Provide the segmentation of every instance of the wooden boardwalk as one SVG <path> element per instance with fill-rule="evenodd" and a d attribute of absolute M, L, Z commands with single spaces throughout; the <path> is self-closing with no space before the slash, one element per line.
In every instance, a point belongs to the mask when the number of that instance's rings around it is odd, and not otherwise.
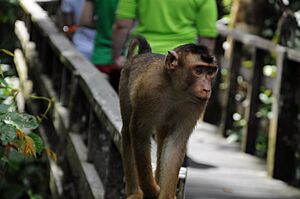
<path fill-rule="evenodd" d="M 300 190 L 291 187 L 280 181 L 269 178 L 265 168 L 265 162 L 262 160 L 244 153 L 240 152 L 238 144 L 230 144 L 217 133 L 216 127 L 204 123 L 197 125 L 197 126 L 191 137 L 188 148 L 189 165 L 187 178 L 186 191 L 186 199 L 300 199 Z"/>

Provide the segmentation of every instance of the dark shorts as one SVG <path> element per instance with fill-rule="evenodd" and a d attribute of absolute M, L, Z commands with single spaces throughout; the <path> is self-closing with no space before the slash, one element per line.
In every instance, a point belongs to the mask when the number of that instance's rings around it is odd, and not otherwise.
<path fill-rule="evenodd" d="M 115 64 L 110 64 L 108 65 L 96 65 L 96 68 L 100 71 L 108 75 L 109 76 L 109 80 L 112 86 L 115 90 L 117 93 L 118 91 L 119 81 L 121 68 L 120 68 Z"/>

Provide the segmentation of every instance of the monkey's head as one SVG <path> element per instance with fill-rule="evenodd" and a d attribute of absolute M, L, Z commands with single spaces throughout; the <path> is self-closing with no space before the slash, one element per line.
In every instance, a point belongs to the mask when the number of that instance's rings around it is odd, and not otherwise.
<path fill-rule="evenodd" d="M 212 81 L 216 75 L 218 68 L 216 64 L 213 56 L 209 54 L 207 47 L 199 45 L 191 44 L 186 44 L 180 46 L 169 52 L 166 58 L 165 65 L 168 74 L 171 80 L 171 83 L 174 89 L 182 91 L 192 97 L 192 102 L 201 102 L 206 101 L 210 98 L 211 94 Z"/>

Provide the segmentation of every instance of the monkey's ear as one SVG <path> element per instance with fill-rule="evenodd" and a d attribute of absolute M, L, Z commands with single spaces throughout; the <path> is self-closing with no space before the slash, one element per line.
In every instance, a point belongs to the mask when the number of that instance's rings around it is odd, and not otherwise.
<path fill-rule="evenodd" d="M 168 54 L 166 58 L 166 65 L 168 69 L 174 70 L 175 68 L 178 64 L 178 54 L 174 51 L 168 51 Z"/>

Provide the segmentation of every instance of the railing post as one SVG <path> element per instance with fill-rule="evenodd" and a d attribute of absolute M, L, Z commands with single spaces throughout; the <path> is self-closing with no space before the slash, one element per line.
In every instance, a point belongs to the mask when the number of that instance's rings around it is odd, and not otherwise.
<path fill-rule="evenodd" d="M 89 119 L 88 142 L 88 161 L 93 162 L 101 179 L 104 179 L 103 183 L 105 187 L 105 198 L 107 199 L 122 198 L 124 191 L 123 173 L 122 162 L 121 154 L 120 153 L 113 142 L 109 133 L 100 123 L 97 117 L 91 108 Z M 101 146 L 98 144 L 101 143 Z"/>
<path fill-rule="evenodd" d="M 226 103 L 225 110 L 222 114 L 222 120 L 224 123 L 221 127 L 221 131 L 225 137 L 226 135 L 227 137 L 226 130 L 227 130 L 232 128 L 233 124 L 233 115 L 236 109 L 236 102 L 235 97 L 236 93 L 237 81 L 237 77 L 239 73 L 241 66 L 241 62 L 243 50 L 243 45 L 241 42 L 234 40 L 232 44 L 233 51 L 232 51 L 230 59 L 230 66 L 229 64 L 230 72 L 230 80 L 226 98 L 225 97 Z"/>
<path fill-rule="evenodd" d="M 60 91 L 60 100 L 63 106 L 67 107 L 70 97 L 70 92 L 72 84 L 71 79 L 71 71 L 66 67 L 62 67 L 62 72 L 61 79 L 62 85 Z"/>
<path fill-rule="evenodd" d="M 259 120 L 256 115 L 257 112 L 259 107 L 260 102 L 258 97 L 259 95 L 259 89 L 262 82 L 263 75 L 262 70 L 263 70 L 264 58 L 266 54 L 265 51 L 261 50 L 262 49 L 255 48 L 253 53 L 252 56 L 253 68 L 252 77 L 251 81 L 248 86 L 249 90 L 247 98 L 249 99 L 249 103 L 250 103 L 246 110 L 246 114 L 245 118 L 247 122 L 243 139 L 243 144 L 242 142 L 243 149 L 246 153 L 253 154 L 255 153 L 255 148 L 258 132 L 259 124 Z"/>
<path fill-rule="evenodd" d="M 293 150 L 289 143 L 288 143 L 296 129 L 294 125 L 295 118 L 297 118 L 297 111 L 295 101 L 295 92 L 299 83 L 299 69 L 292 64 L 286 60 L 286 50 L 282 47 L 278 47 L 277 64 L 277 74 L 276 79 L 273 90 L 273 103 L 272 108 L 273 116 L 271 120 L 270 127 L 269 135 L 268 156 L 267 163 L 268 169 L 268 173 L 275 178 L 283 180 L 287 182 L 291 182 L 294 178 L 295 166 L 295 155 Z"/>
<path fill-rule="evenodd" d="M 71 91 L 70 94 L 70 100 L 68 108 L 69 110 L 69 125 L 68 127 L 71 132 L 79 133 L 83 135 L 85 140 L 87 137 L 87 130 L 86 128 L 88 124 L 89 108 L 88 100 L 85 99 L 85 96 L 79 85 L 79 77 L 74 74 L 73 78 Z"/>
<path fill-rule="evenodd" d="M 215 79 L 212 86 L 212 96 L 211 96 L 206 109 L 203 120 L 206 122 L 216 125 L 220 125 L 222 116 L 222 108 L 219 97 L 221 92 L 220 93 L 219 85 L 221 82 L 221 70 L 222 66 L 221 57 L 224 53 L 223 45 L 224 39 L 225 38 L 221 36 L 217 38 L 215 51 L 215 55 L 217 62 L 219 66 L 219 70 Z M 215 113 L 217 112 L 218 114 Z"/>
<path fill-rule="evenodd" d="M 61 97 L 60 95 L 61 95 L 60 91 L 62 87 L 62 69 L 63 67 L 61 62 L 60 61 L 58 56 L 53 54 L 52 59 L 50 64 L 51 68 L 51 75 L 50 75 L 53 87 L 57 94 L 58 99 L 62 98 Z"/>

